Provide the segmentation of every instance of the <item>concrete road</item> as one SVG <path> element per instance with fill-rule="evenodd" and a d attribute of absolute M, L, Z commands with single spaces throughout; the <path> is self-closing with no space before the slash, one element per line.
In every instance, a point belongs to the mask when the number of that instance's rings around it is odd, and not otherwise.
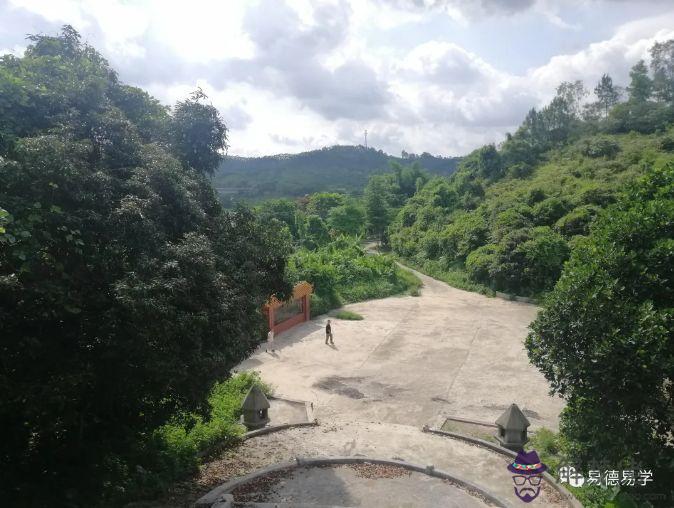
<path fill-rule="evenodd" d="M 275 339 L 276 354 L 265 353 L 263 348 L 238 366 L 236 370 L 258 370 L 266 381 L 274 384 L 277 396 L 313 401 L 320 421 L 336 421 L 384 422 L 416 426 L 438 422 L 444 414 L 492 422 L 514 401 L 522 408 L 534 428 L 542 426 L 557 430 L 559 413 L 564 405 L 560 398 L 549 397 L 546 379 L 529 363 L 523 344 L 529 323 L 535 318 L 538 308 L 532 305 L 493 298 L 456 289 L 417 272 L 424 284 L 420 297 L 402 296 L 364 302 L 345 307 L 364 316 L 363 321 L 345 321 L 332 318 L 335 347 L 324 345 L 325 315 L 280 335 Z"/>

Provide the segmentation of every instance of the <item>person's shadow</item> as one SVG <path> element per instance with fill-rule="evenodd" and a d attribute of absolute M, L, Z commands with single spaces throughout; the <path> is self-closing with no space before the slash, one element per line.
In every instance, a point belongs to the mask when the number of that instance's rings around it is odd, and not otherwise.
<path fill-rule="evenodd" d="M 327 345 L 333 349 L 338 351 L 339 350 L 334 343 L 330 343 Z"/>

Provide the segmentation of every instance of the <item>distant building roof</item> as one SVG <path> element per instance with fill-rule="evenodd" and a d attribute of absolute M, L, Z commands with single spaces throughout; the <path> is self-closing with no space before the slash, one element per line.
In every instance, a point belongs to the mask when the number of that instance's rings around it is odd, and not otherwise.
<path fill-rule="evenodd" d="M 506 429 L 525 429 L 531 424 L 516 404 L 513 403 L 496 421 L 496 424 Z"/>
<path fill-rule="evenodd" d="M 246 396 L 242 405 L 242 409 L 246 410 L 250 410 L 257 411 L 263 409 L 268 409 L 270 405 L 268 400 L 262 391 L 257 385 L 253 385 Z"/>

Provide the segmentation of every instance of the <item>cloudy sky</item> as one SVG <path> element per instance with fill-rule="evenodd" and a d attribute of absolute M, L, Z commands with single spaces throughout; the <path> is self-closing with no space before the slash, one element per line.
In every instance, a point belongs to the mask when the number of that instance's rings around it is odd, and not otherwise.
<path fill-rule="evenodd" d="M 142 87 L 169 105 L 201 85 L 230 128 L 230 154 L 250 155 L 295 152 L 336 144 L 361 144 L 366 128 L 370 145 L 395 155 L 405 151 L 459 156 L 487 142 L 499 141 L 519 124 L 529 108 L 546 103 L 559 81 L 582 79 L 591 89 L 604 71 L 610 73 L 618 84 L 627 83 L 629 67 L 646 56 L 653 41 L 674 38 L 674 1 L 666 0 L 251 0 L 0 0 L 0 53 L 22 54 L 29 33 L 55 33 L 64 22 L 72 25 L 114 65 L 123 81 Z"/>

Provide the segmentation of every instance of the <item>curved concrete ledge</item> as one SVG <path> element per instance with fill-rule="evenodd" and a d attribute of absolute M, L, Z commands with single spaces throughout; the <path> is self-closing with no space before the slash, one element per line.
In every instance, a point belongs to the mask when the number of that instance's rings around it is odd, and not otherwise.
<path fill-rule="evenodd" d="M 443 420 L 450 420 L 458 422 L 471 424 L 494 428 L 498 428 L 497 424 L 482 421 L 452 416 L 447 416 L 443 415 Z"/>
<path fill-rule="evenodd" d="M 212 490 L 198 500 L 193 505 L 198 508 L 214 508 L 220 503 L 225 507 L 227 502 L 231 502 L 230 492 L 239 486 L 247 483 L 257 478 L 287 469 L 293 469 L 301 467 L 313 467 L 329 465 L 352 464 L 361 464 L 365 463 L 395 466 L 449 481 L 501 508 L 508 508 L 512 506 L 505 500 L 468 480 L 437 469 L 432 465 L 424 466 L 397 460 L 360 457 L 301 458 L 297 457 L 294 461 L 281 463 L 264 468 L 226 483 Z"/>
<path fill-rule="evenodd" d="M 320 425 L 314 414 L 313 403 L 306 401 L 291 399 L 269 395 L 268 400 L 276 400 L 300 405 L 304 405 L 306 414 L 306 421 L 291 422 L 277 425 L 272 425 L 251 431 L 245 433 L 242 437 L 244 440 L 254 437 L 271 433 L 296 427 L 315 426 Z"/>
<path fill-rule="evenodd" d="M 434 429 L 424 426 L 421 431 L 438 435 L 461 440 L 483 448 L 487 448 L 495 452 L 514 459 L 517 455 L 517 453 L 491 442 L 458 433 Z M 583 505 L 574 497 L 572 493 L 562 486 L 553 476 L 544 471 L 543 477 L 546 482 L 559 493 L 563 496 L 572 508 L 583 508 Z"/>
<path fill-rule="evenodd" d="M 318 420 L 314 419 L 313 421 L 281 424 L 269 426 L 247 432 L 243 435 L 243 439 L 247 439 L 275 432 L 292 428 L 300 427 L 315 426 L 319 425 Z"/>

